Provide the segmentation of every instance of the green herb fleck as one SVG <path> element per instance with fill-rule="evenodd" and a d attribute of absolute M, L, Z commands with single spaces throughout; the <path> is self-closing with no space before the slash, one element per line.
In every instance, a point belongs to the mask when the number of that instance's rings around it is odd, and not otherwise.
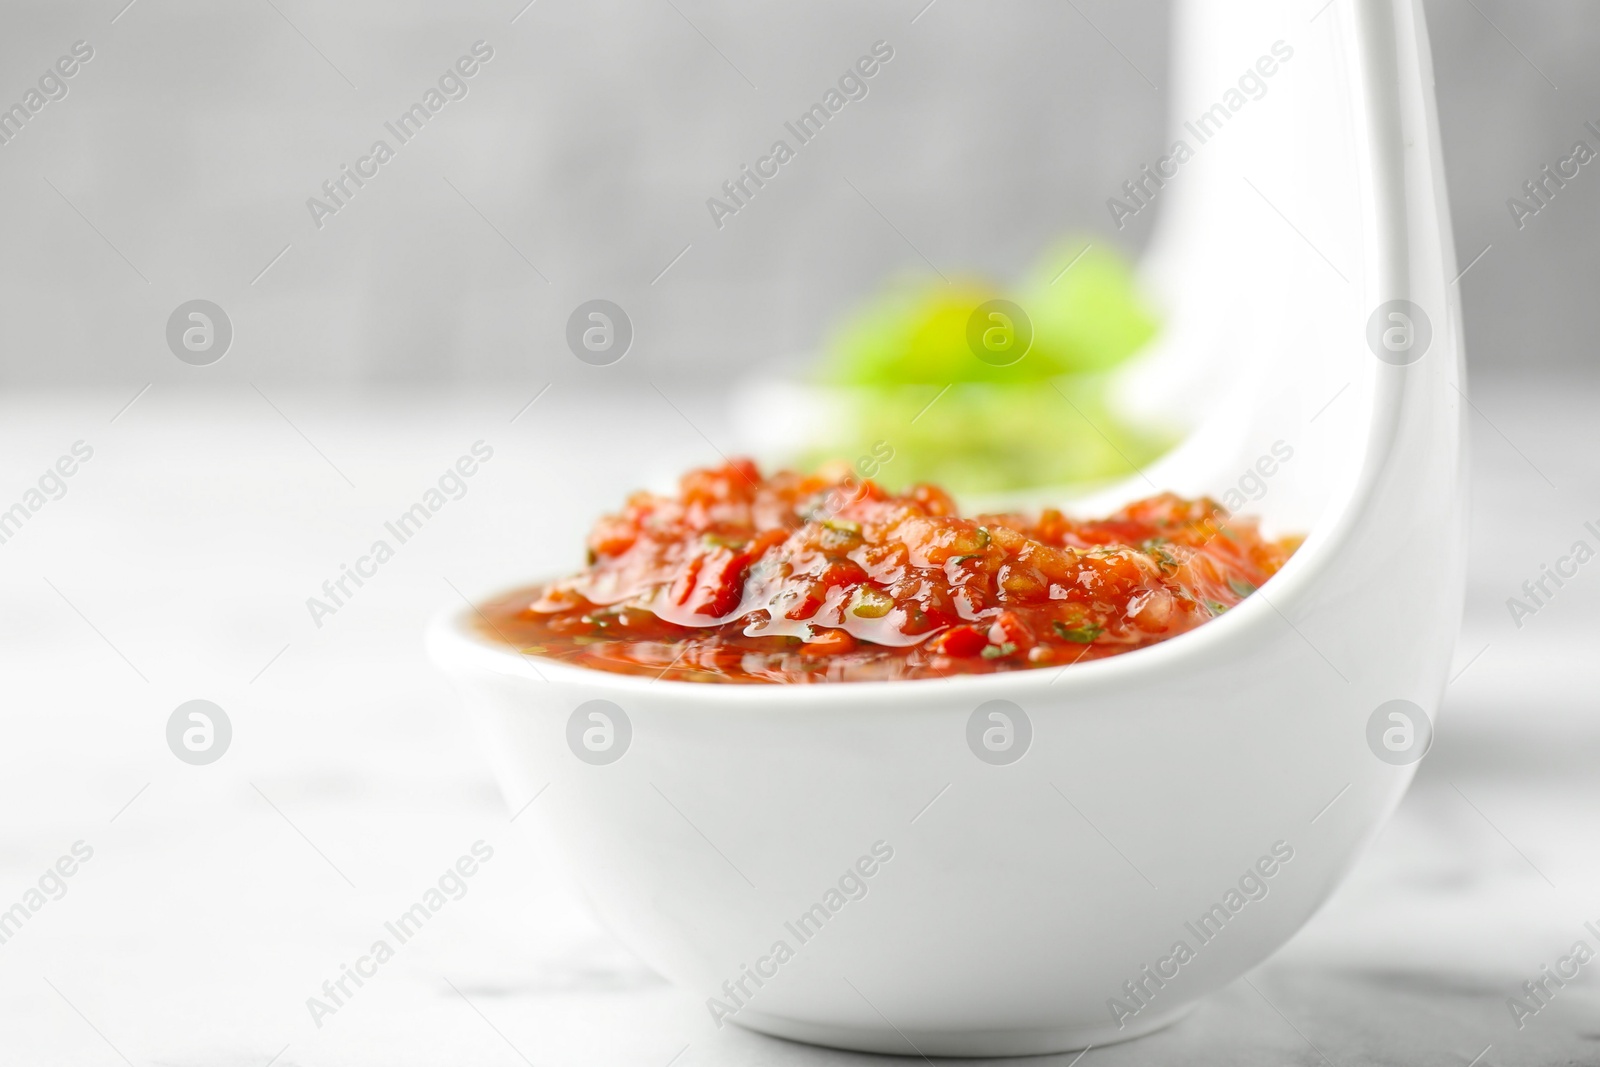
<path fill-rule="evenodd" d="M 1154 538 L 1146 541 L 1141 545 L 1141 549 L 1156 560 L 1163 567 L 1170 567 L 1175 568 L 1179 565 L 1177 559 L 1163 546 L 1167 543 L 1165 538 Z"/>
<path fill-rule="evenodd" d="M 998 646 L 992 644 L 985 646 L 981 652 L 981 656 L 986 659 L 994 659 L 1012 655 L 1016 650 L 1016 645 L 1010 641 Z"/>
<path fill-rule="evenodd" d="M 1218 616 L 1228 610 L 1228 606 L 1217 601 L 1207 598 L 1202 601 L 1213 617 Z"/>
<path fill-rule="evenodd" d="M 1229 579 L 1228 585 L 1232 591 L 1241 597 L 1246 597 L 1255 592 L 1257 587 L 1249 582 L 1238 579 Z"/>
<path fill-rule="evenodd" d="M 1092 643 L 1103 631 L 1103 627 L 1097 624 L 1088 624 L 1077 627 L 1069 627 L 1057 619 L 1051 623 L 1056 634 L 1066 640 L 1082 644 Z"/>

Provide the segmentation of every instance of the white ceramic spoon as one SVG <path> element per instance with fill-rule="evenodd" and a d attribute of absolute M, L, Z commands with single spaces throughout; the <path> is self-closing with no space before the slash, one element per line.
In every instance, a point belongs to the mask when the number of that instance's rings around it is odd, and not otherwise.
<path fill-rule="evenodd" d="M 1199 630 L 1130 654 L 1064 669 L 930 681 L 790 686 L 713 686 L 644 680 L 529 660 L 476 636 L 458 612 L 432 630 L 431 653 L 459 682 L 488 736 L 490 756 L 514 805 L 549 787 L 523 818 L 555 832 L 602 919 L 643 959 L 704 1002 L 706 1039 L 729 1022 L 810 1042 L 891 1053 L 995 1055 L 1058 1051 L 1130 1037 L 1162 1026 L 1270 955 L 1323 903 L 1404 792 L 1444 687 L 1463 593 L 1461 341 L 1427 44 L 1420 0 L 1335 0 L 1327 10 L 1260 0 L 1191 0 L 1180 12 L 1179 121 L 1213 101 L 1279 39 L 1295 54 L 1159 194 L 1171 217 L 1149 269 L 1172 297 L 1173 352 L 1161 373 L 1199 399 L 1197 366 L 1234 368 L 1189 443 L 1117 492 L 1123 499 L 1156 489 L 1223 492 L 1280 439 L 1294 448 L 1253 504 L 1278 529 L 1309 529 L 1305 545 L 1265 588 Z M 1365 337 L 1375 308 L 1402 298 L 1423 309 L 1432 337 L 1405 349 L 1402 321 L 1381 318 L 1392 346 L 1380 360 Z"/>

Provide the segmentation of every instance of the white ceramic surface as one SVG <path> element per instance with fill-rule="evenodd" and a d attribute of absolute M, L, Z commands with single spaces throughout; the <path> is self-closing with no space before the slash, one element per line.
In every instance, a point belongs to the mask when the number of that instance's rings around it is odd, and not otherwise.
<path fill-rule="evenodd" d="M 1232 288 L 1265 294 L 1257 311 L 1271 323 L 1235 322 L 1236 389 L 1184 448 L 1119 491 L 1223 489 L 1275 438 L 1295 440 L 1297 453 L 1259 503 L 1270 525 L 1309 528 L 1307 543 L 1267 586 L 1221 618 L 1166 644 L 1064 670 L 933 681 L 802 686 L 708 686 L 607 675 L 525 658 L 473 633 L 470 614 L 442 617 L 430 633 L 430 651 L 467 694 L 508 795 L 541 798 L 527 813 L 555 830 L 600 916 L 649 965 L 703 998 L 715 1018 L 813 1042 L 896 1054 L 999 1055 L 1065 1050 L 1122 1039 L 1159 1027 L 1268 956 L 1315 912 L 1398 801 L 1412 770 L 1377 759 L 1367 741 L 1368 720 L 1381 703 L 1405 698 L 1433 714 L 1445 684 L 1462 598 L 1461 342 L 1421 4 L 1412 0 L 1341 0 L 1313 23 L 1296 13 L 1299 89 L 1283 82 L 1275 123 L 1309 100 L 1331 117 L 1325 129 L 1231 130 L 1190 184 L 1202 189 L 1228 161 L 1254 160 L 1259 193 L 1285 173 L 1330 192 L 1296 228 L 1289 195 L 1236 217 L 1228 249 L 1172 238 L 1162 269 L 1214 257 L 1204 285 L 1223 292 L 1222 268 L 1242 271 Z M 1405 367 L 1379 361 L 1364 341 L 1368 314 L 1395 297 L 1415 301 L 1432 321 L 1429 351 Z M 1029 716 L 1033 737 L 1022 759 L 1001 767 L 977 759 L 966 740 L 973 711 L 994 698 L 1013 702 Z M 606 766 L 581 761 L 568 743 L 569 717 L 595 698 L 621 707 L 633 729 L 624 755 Z M 803 942 L 792 925 L 878 845 L 861 899 L 847 899 Z M 1227 893 L 1276 848 L 1264 896 L 1231 909 Z M 1283 13 L 1252 2 L 1231 7 L 1225 19 L 1265 26 L 1264 52 Z M 1231 910 L 1219 934 L 1202 940 L 1193 925 L 1219 901 Z M 1203 316 L 1176 310 L 1175 324 L 1204 349 Z M 1321 289 L 1300 283 L 1340 261 Z M 1172 972 L 1173 948 L 1182 940 L 1192 955 Z M 793 957 L 769 962 L 780 940 Z M 1295 150 L 1320 139 L 1323 156 Z"/>

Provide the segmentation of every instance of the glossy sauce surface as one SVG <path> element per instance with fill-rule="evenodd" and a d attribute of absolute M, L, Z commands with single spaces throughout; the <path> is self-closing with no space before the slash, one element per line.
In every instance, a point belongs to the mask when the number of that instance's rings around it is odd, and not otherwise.
<path fill-rule="evenodd" d="M 1050 508 L 1037 515 L 993 514 L 962 518 L 945 492 L 925 485 L 895 496 L 841 468 L 807 476 L 783 471 L 764 478 L 750 460 L 736 460 L 723 467 L 689 472 L 675 497 L 636 492 L 619 513 L 601 518 L 588 537 L 589 567 L 570 578 L 509 593 L 480 606 L 482 633 L 531 654 L 594 669 L 680 681 L 774 683 L 912 679 L 1066 666 L 1154 644 L 1195 628 L 1241 601 L 1281 567 L 1299 542 L 1263 540 L 1253 520 L 1231 517 L 1216 503 L 1161 494 L 1130 505 L 1101 521 L 1074 520 Z"/>

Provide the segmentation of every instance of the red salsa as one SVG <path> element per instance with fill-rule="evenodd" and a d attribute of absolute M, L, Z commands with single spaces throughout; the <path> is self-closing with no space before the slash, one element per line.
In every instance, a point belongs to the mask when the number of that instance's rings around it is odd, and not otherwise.
<path fill-rule="evenodd" d="M 532 654 L 600 670 L 674 680 L 734 683 L 893 680 L 1057 667 L 1131 651 L 1191 630 L 1240 602 L 1279 569 L 1299 542 L 1263 540 L 1254 520 L 1233 518 L 1213 501 L 1162 494 L 1134 503 L 1103 520 L 1081 521 L 1050 508 L 1035 516 L 996 513 L 963 518 L 945 491 L 922 484 L 896 496 L 840 467 L 806 475 L 783 471 L 764 478 L 751 461 L 687 473 L 675 497 L 636 492 L 619 513 L 601 518 L 588 537 L 588 567 L 572 577 L 498 597 L 481 608 L 483 633 Z"/>

